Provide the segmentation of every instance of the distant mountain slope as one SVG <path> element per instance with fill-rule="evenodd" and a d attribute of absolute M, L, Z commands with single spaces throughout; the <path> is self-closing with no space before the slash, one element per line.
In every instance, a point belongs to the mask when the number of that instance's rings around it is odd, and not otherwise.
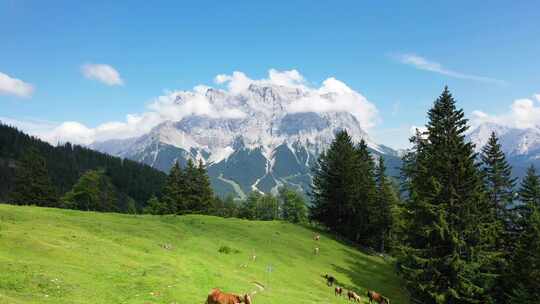
<path fill-rule="evenodd" d="M 540 170 L 540 128 L 529 128 L 523 129 L 513 128 L 493 123 L 483 123 L 472 131 L 468 136 L 471 141 L 476 144 L 477 151 L 480 151 L 482 147 L 486 144 L 492 131 L 496 133 L 499 138 L 502 148 L 506 155 L 509 162 L 513 167 L 513 174 L 517 177 L 524 177 L 527 167 L 534 165 Z"/>
<path fill-rule="evenodd" d="M 212 183 L 218 194 L 223 195 L 231 193 L 241 197 L 252 191 L 275 192 L 280 185 L 288 185 L 308 192 L 311 181 L 310 169 L 316 161 L 319 154 L 326 149 L 333 139 L 336 132 L 343 129 L 347 130 L 355 141 L 365 140 L 375 156 L 384 155 L 387 160 L 390 175 L 395 175 L 400 163 L 397 152 L 387 147 L 376 144 L 362 128 L 360 123 L 354 115 L 345 111 L 327 111 L 321 112 L 290 110 L 295 102 L 308 98 L 318 98 L 333 102 L 338 98 L 337 93 L 306 92 L 298 88 L 292 88 L 283 86 L 251 84 L 244 93 L 236 94 L 210 88 L 206 89 L 204 95 L 215 107 L 224 111 L 233 108 L 245 114 L 227 118 L 204 115 L 190 115 L 178 121 L 167 121 L 153 128 L 150 132 L 139 137 L 122 140 L 112 140 L 94 143 L 91 147 L 99 151 L 145 163 L 163 171 L 167 172 L 176 160 L 185 165 L 187 159 L 201 160 L 207 164 Z M 182 92 L 176 97 L 175 104 L 182 107 L 190 92 Z"/>
<path fill-rule="evenodd" d="M 368 255 L 335 239 L 333 235 L 321 234 L 320 255 L 313 256 L 313 235 L 317 232 L 302 226 L 279 221 L 265 222 L 197 215 L 173 216 L 126 215 L 45 208 L 13 206 L 0 204 L 1 231 L 0 240 L 0 303 L 20 304 L 47 303 L 61 304 L 108 303 L 162 303 L 203 304 L 210 289 L 217 287 L 229 292 L 250 292 L 258 289 L 252 282 L 258 282 L 266 287 L 265 291 L 259 291 L 253 298 L 254 304 L 287 303 L 314 303 L 341 304 L 346 302 L 342 297 L 335 297 L 333 288 L 327 286 L 322 274 L 329 273 L 335 276 L 341 286 L 357 291 L 361 295 L 363 303 L 367 303 L 366 289 L 377 290 L 390 298 L 392 303 L 409 304 L 402 282 L 395 272 L 392 262 L 378 256 Z M 230 253 L 221 253 L 219 248 L 230 248 Z M 256 255 L 255 262 L 249 257 Z"/>

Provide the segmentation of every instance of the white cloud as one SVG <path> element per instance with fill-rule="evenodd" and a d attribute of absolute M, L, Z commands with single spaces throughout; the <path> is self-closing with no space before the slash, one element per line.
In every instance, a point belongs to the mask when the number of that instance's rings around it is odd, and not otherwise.
<path fill-rule="evenodd" d="M 472 112 L 471 123 L 474 127 L 487 122 L 499 124 L 505 126 L 521 129 L 540 127 L 540 99 L 538 95 L 533 96 L 536 101 L 531 98 L 524 98 L 513 101 L 508 112 L 499 115 L 491 114 L 478 110 Z"/>
<path fill-rule="evenodd" d="M 271 85 L 284 86 L 296 88 L 301 88 L 305 89 L 305 78 L 296 70 L 282 71 L 278 71 L 274 69 L 270 69 L 268 73 L 268 78 L 256 80 L 252 79 L 247 76 L 243 72 L 235 71 L 231 75 L 221 74 L 217 75 L 214 79 L 214 83 L 222 85 L 226 85 L 230 93 L 237 94 L 244 92 L 251 84 L 262 85 Z"/>
<path fill-rule="evenodd" d="M 96 80 L 101 82 L 107 85 L 112 86 L 122 85 L 125 83 L 120 76 L 119 72 L 111 66 L 106 64 L 84 64 L 81 68 L 82 73 L 86 78 Z"/>
<path fill-rule="evenodd" d="M 243 73 L 238 71 L 233 72 L 232 75 L 221 74 L 216 76 L 214 80 L 217 84 L 226 85 L 229 93 L 236 94 L 240 94 L 246 91 L 251 84 L 282 86 L 299 89 L 305 93 L 304 97 L 291 103 L 286 110 L 290 112 L 317 112 L 321 113 L 326 112 L 340 111 L 349 112 L 357 118 L 362 128 L 367 129 L 372 128 L 376 123 L 378 119 L 378 111 L 375 105 L 369 101 L 364 96 L 350 88 L 344 83 L 332 77 L 326 79 L 319 88 L 310 87 L 303 76 L 297 70 L 279 71 L 270 68 L 268 78 L 255 80 L 250 78 Z M 333 98 L 327 98 L 324 94 L 334 94 Z"/>
<path fill-rule="evenodd" d="M 8 75 L 0 72 L 0 94 L 7 95 L 13 95 L 19 97 L 26 98 L 31 96 L 34 90 L 33 86 L 19 79 L 11 77 Z"/>
<path fill-rule="evenodd" d="M 19 129 L 36 136 L 41 137 L 50 132 L 59 124 L 57 123 L 43 120 L 27 118 L 23 119 L 15 119 L 8 117 L 0 117 L 0 122 L 7 125 L 16 127 Z"/>
<path fill-rule="evenodd" d="M 437 73 L 451 77 L 462 79 L 472 80 L 481 82 L 492 83 L 502 85 L 506 83 L 505 81 L 489 77 L 467 74 L 449 69 L 445 68 L 441 64 L 437 62 L 431 61 L 423 57 L 413 54 L 399 54 L 392 57 L 404 64 L 410 65 L 418 69 L 432 72 Z"/>
<path fill-rule="evenodd" d="M 342 82 L 332 77 L 325 80 L 320 87 L 309 87 L 303 76 L 297 70 L 281 71 L 270 69 L 267 78 L 253 80 L 241 72 L 236 71 L 229 75 L 221 74 L 216 76 L 214 80 L 217 84 L 225 86 L 226 90 L 216 89 L 203 85 L 195 86 L 191 91 L 172 91 L 156 98 L 147 106 L 148 111 L 137 114 L 128 114 L 124 121 L 114 121 L 104 123 L 92 128 L 78 122 L 72 121 L 47 125 L 47 127 L 30 133 L 40 137 L 54 144 L 68 141 L 80 144 L 89 144 L 93 142 L 114 139 L 128 138 L 143 135 L 159 124 L 166 121 L 178 121 L 189 115 L 204 115 L 214 118 L 222 118 L 241 119 L 246 116 L 245 107 L 249 107 L 245 101 L 250 98 L 250 94 L 247 90 L 251 84 L 281 86 L 302 92 L 299 98 L 288 103 L 284 111 L 293 112 L 337 112 L 342 111 L 349 112 L 356 117 L 362 128 L 368 129 L 374 126 L 378 119 L 378 111 L 374 104 L 361 94 L 352 89 Z M 14 124 L 29 132 L 26 124 L 20 121 Z M 209 98 L 208 94 L 216 96 Z M 264 106 L 257 103 L 256 106 Z M 210 88 L 213 93 L 209 93 Z M 242 94 L 242 98 L 237 97 Z"/>
<path fill-rule="evenodd" d="M 369 101 L 364 96 L 348 87 L 346 84 L 332 77 L 325 80 L 319 89 L 314 89 L 311 93 L 297 101 L 290 104 L 287 110 L 291 112 L 316 112 L 320 113 L 329 112 L 349 112 L 355 116 L 363 129 L 370 129 L 376 124 L 378 111 L 375 105 Z M 332 98 L 328 98 L 325 94 L 333 94 Z"/>

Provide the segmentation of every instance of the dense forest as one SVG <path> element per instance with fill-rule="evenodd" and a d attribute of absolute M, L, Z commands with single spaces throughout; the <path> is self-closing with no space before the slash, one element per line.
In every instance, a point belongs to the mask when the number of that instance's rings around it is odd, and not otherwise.
<path fill-rule="evenodd" d="M 53 146 L 34 137 L 28 135 L 14 128 L 0 123 L 0 201 L 9 202 L 13 200 L 11 193 L 15 190 L 17 179 L 17 172 L 24 174 L 25 165 L 28 173 L 36 171 L 42 162 L 42 167 L 51 183 L 52 193 L 58 197 L 71 190 L 83 174 L 90 170 L 99 170 L 112 184 L 120 195 L 118 211 L 125 211 L 130 197 L 140 208 L 153 195 L 159 194 L 166 178 L 165 174 L 146 165 L 97 152 L 84 147 L 67 143 L 63 145 Z M 25 183 L 24 179 L 21 183 Z"/>

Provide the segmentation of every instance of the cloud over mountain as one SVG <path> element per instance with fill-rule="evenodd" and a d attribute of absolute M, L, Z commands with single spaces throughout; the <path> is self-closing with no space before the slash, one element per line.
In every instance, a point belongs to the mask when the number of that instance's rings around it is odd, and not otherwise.
<path fill-rule="evenodd" d="M 505 114 L 490 114 L 479 110 L 473 111 L 471 121 L 474 127 L 483 123 L 493 123 L 505 126 L 520 129 L 535 128 L 540 128 L 540 96 L 537 94 L 531 97 L 518 99 L 514 100 Z"/>
<path fill-rule="evenodd" d="M 242 72 L 236 71 L 229 75 L 225 74 L 217 75 L 214 80 L 218 88 L 203 85 L 199 85 L 188 91 L 171 91 L 154 99 L 147 107 L 147 112 L 126 115 L 125 121 L 114 121 L 101 124 L 94 128 L 89 127 L 79 122 L 64 122 L 59 124 L 51 130 L 37 135 L 54 144 L 67 141 L 84 144 L 111 139 L 122 139 L 142 135 L 164 121 L 178 121 L 190 115 L 207 116 L 214 118 L 241 119 L 245 116 L 246 105 L 252 102 L 249 89 L 251 85 L 283 88 L 285 92 L 294 91 L 294 97 L 290 97 L 281 111 L 292 113 L 307 112 L 323 113 L 328 112 L 349 112 L 356 118 L 362 128 L 368 130 L 378 122 L 378 111 L 375 105 L 360 93 L 352 89 L 342 82 L 332 77 L 325 79 L 319 87 L 315 87 L 309 84 L 297 70 L 281 71 L 270 69 L 267 78 L 261 79 L 252 79 Z M 271 111 L 271 105 L 263 103 L 265 110 Z M 94 67 L 86 67 L 90 71 Z"/>

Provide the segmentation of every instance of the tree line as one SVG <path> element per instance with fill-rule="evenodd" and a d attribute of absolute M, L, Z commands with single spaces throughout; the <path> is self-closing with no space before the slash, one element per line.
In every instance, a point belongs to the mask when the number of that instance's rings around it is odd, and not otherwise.
<path fill-rule="evenodd" d="M 166 178 L 166 174 L 151 167 L 137 162 L 108 155 L 81 146 L 68 143 L 54 146 L 26 134 L 12 127 L 0 123 L 0 201 L 21 204 L 31 204 L 43 206 L 57 206 L 62 195 L 71 190 L 83 174 L 91 170 L 99 171 L 101 176 L 105 176 L 114 186 L 119 195 L 115 209 L 120 212 L 126 212 L 130 204 L 134 201 L 137 208 L 142 208 L 148 199 L 153 195 L 159 193 Z M 17 195 L 13 194 L 17 186 L 25 192 L 32 184 L 43 190 L 35 189 L 36 193 L 44 191 L 44 196 L 26 197 L 27 201 L 16 200 Z M 24 183 L 29 183 L 26 189 Z"/>
<path fill-rule="evenodd" d="M 62 208 L 89 211 L 157 214 L 161 215 L 194 213 L 259 220 L 271 220 L 282 219 L 297 223 L 306 222 L 307 218 L 306 204 L 301 194 L 289 188 L 280 188 L 277 196 L 253 192 L 244 200 L 235 200 L 231 197 L 221 198 L 214 195 L 206 168 L 202 162 L 196 164 L 190 159 L 184 169 L 176 162 L 168 175 L 142 164 L 93 151 L 80 146 L 67 144 L 54 147 L 36 138 L 27 135 L 14 128 L 0 124 L 0 178 L 2 182 L 0 189 L 0 199 L 11 204 Z"/>
<path fill-rule="evenodd" d="M 189 159 L 184 169 L 176 162 L 170 171 L 160 197 L 154 196 L 149 199 L 143 212 L 157 215 L 176 214 L 190 214 L 195 213 L 228 217 L 234 217 L 252 220 L 285 220 L 296 223 L 307 223 L 307 209 L 305 201 L 300 193 L 287 187 L 281 187 L 277 195 L 265 194 L 255 191 L 250 193 L 245 200 L 236 200 L 229 196 L 223 199 L 214 195 L 205 166 L 201 160 L 197 166 Z"/>
<path fill-rule="evenodd" d="M 353 241 L 380 251 L 390 252 L 397 257 L 397 270 L 404 279 L 413 301 L 420 303 L 540 303 L 540 180 L 534 168 L 530 167 L 516 192 L 516 182 L 495 133 L 491 134 L 488 144 L 477 154 L 473 144 L 464 139 L 469 124 L 446 87 L 428 112 L 428 123 L 424 132 L 418 131 L 411 139 L 413 146 L 404 156 L 401 171 L 399 197 L 385 176 L 383 158 L 377 166 L 368 153 L 364 142 L 354 145 L 346 131 L 338 133 L 330 148 L 320 156 L 316 167 L 313 171 L 313 205 L 310 216 L 333 231 Z"/>

